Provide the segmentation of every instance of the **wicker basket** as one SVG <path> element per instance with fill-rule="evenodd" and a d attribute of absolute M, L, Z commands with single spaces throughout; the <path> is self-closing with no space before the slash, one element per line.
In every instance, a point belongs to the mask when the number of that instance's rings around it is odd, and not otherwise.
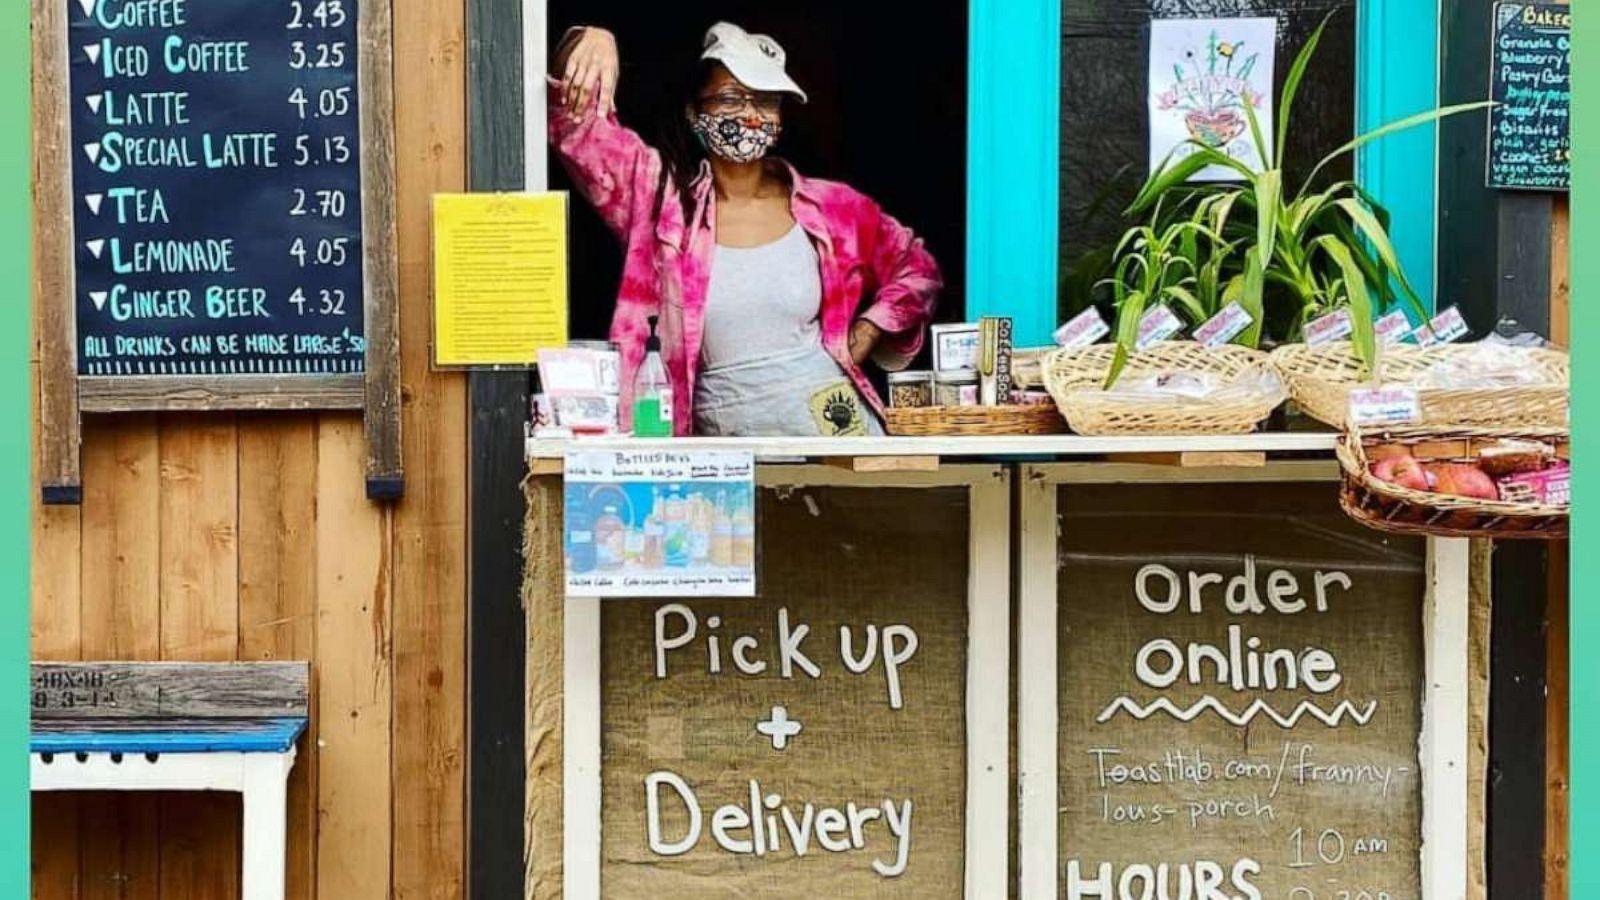
<path fill-rule="evenodd" d="M 1116 345 L 1102 344 L 1079 350 L 1060 350 L 1048 356 L 1044 368 L 1045 384 L 1072 430 L 1083 435 L 1158 434 L 1238 434 L 1252 432 L 1283 400 L 1278 392 L 1222 402 L 1176 396 L 1169 402 L 1134 402 L 1102 388 L 1114 357 Z M 1229 381 L 1272 373 L 1267 354 L 1235 345 L 1210 348 L 1191 342 L 1161 342 L 1130 355 L 1120 379 L 1175 372 L 1211 373 Z"/>
<path fill-rule="evenodd" d="M 890 408 L 886 410 L 886 429 L 890 435 L 905 436 L 1020 435 L 1042 435 L 1065 433 L 1067 427 L 1060 414 L 1051 404 L 1033 405 L 963 406 L 941 406 L 914 408 Z"/>
<path fill-rule="evenodd" d="M 1379 479 L 1370 472 L 1367 449 L 1376 444 L 1403 444 L 1424 461 L 1468 462 L 1476 458 L 1483 448 L 1503 439 L 1535 440 L 1556 446 L 1561 456 L 1568 453 L 1568 431 L 1560 428 L 1445 428 L 1415 427 L 1362 434 L 1356 429 L 1341 434 L 1336 450 L 1343 473 L 1341 505 L 1350 516 L 1366 526 L 1389 532 L 1450 537 L 1559 539 L 1567 536 L 1570 506 L 1477 499 L 1412 489 Z"/>
<path fill-rule="evenodd" d="M 1529 367 L 1542 378 L 1540 383 L 1494 388 L 1449 389 L 1427 388 L 1420 392 L 1423 425 L 1567 427 L 1570 370 L 1566 353 L 1555 350 L 1528 348 Z M 1270 354 L 1296 403 L 1312 417 L 1338 428 L 1346 426 L 1350 390 L 1374 380 L 1363 375 L 1363 367 L 1348 342 L 1334 342 L 1314 347 L 1303 344 L 1284 345 Z M 1427 348 L 1401 345 L 1382 349 L 1378 363 L 1378 383 L 1393 385 L 1411 384 L 1422 378 L 1433 364 L 1474 353 L 1471 345 L 1443 345 Z"/>

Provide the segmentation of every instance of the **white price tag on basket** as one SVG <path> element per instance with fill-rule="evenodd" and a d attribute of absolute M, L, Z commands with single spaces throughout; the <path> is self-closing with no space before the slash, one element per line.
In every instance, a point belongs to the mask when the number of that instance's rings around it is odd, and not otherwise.
<path fill-rule="evenodd" d="M 1437 315 L 1425 325 L 1419 327 L 1413 334 L 1420 346 L 1427 347 L 1442 343 L 1450 343 L 1467 336 L 1470 330 L 1457 306 L 1451 306 Z"/>
<path fill-rule="evenodd" d="M 1170 309 L 1163 305 L 1159 305 L 1146 312 L 1140 320 L 1135 350 L 1143 350 L 1157 342 L 1170 338 L 1182 330 L 1184 324 Z"/>
<path fill-rule="evenodd" d="M 1399 344 L 1411 331 L 1409 319 L 1403 311 L 1397 310 L 1377 319 L 1374 324 L 1374 332 L 1379 344 L 1387 346 Z"/>
<path fill-rule="evenodd" d="M 1352 390 L 1349 395 L 1349 423 L 1361 427 L 1414 424 L 1421 420 L 1420 394 L 1415 388 L 1395 386 L 1385 386 L 1377 388 Z"/>
<path fill-rule="evenodd" d="M 1076 349 L 1092 345 L 1111 331 L 1096 307 L 1091 306 L 1064 324 L 1054 332 L 1053 339 L 1058 346 L 1065 349 Z"/>
<path fill-rule="evenodd" d="M 1349 309 L 1341 309 L 1311 321 L 1304 326 L 1304 337 L 1307 345 L 1316 346 L 1347 337 L 1352 333 L 1353 327 Z"/>
<path fill-rule="evenodd" d="M 1221 311 L 1196 329 L 1193 335 L 1196 341 L 1209 348 L 1219 347 L 1227 343 L 1250 326 L 1254 319 L 1236 301 L 1224 307 Z"/>

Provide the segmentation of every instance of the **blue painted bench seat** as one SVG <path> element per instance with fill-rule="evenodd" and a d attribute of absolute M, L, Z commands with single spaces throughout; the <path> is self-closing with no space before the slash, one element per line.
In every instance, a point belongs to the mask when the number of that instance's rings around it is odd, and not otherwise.
<path fill-rule="evenodd" d="M 186 719 L 163 718 L 152 719 L 34 720 L 30 735 L 30 752 L 43 754 L 102 753 L 144 754 L 149 753 L 266 752 L 286 753 L 307 727 L 308 718 L 299 717 L 231 719 L 226 718 Z"/>
<path fill-rule="evenodd" d="M 240 900 L 286 900 L 288 780 L 297 754 L 296 743 L 308 727 L 310 669 L 304 661 L 219 662 L 121 661 L 35 662 L 31 667 L 30 783 L 33 791 L 221 791 L 241 794 Z"/>

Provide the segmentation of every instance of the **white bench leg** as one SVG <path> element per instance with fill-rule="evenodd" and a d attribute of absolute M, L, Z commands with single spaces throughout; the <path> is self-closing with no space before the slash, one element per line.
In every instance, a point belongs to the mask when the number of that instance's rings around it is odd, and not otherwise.
<path fill-rule="evenodd" d="M 244 768 L 242 853 L 243 859 L 242 900 L 284 900 L 286 863 L 286 797 L 287 779 L 293 760 L 293 754 L 262 753 L 246 755 Z"/>

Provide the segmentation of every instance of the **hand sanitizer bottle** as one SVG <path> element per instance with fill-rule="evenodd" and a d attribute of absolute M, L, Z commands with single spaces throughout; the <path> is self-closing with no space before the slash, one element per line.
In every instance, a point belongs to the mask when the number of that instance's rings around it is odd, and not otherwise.
<path fill-rule="evenodd" d="M 657 333 L 658 317 L 651 315 L 648 319 L 650 331 L 646 344 L 646 355 L 635 377 L 633 404 L 633 434 L 638 437 L 670 437 L 673 433 L 673 390 L 661 357 L 661 343 Z"/>

